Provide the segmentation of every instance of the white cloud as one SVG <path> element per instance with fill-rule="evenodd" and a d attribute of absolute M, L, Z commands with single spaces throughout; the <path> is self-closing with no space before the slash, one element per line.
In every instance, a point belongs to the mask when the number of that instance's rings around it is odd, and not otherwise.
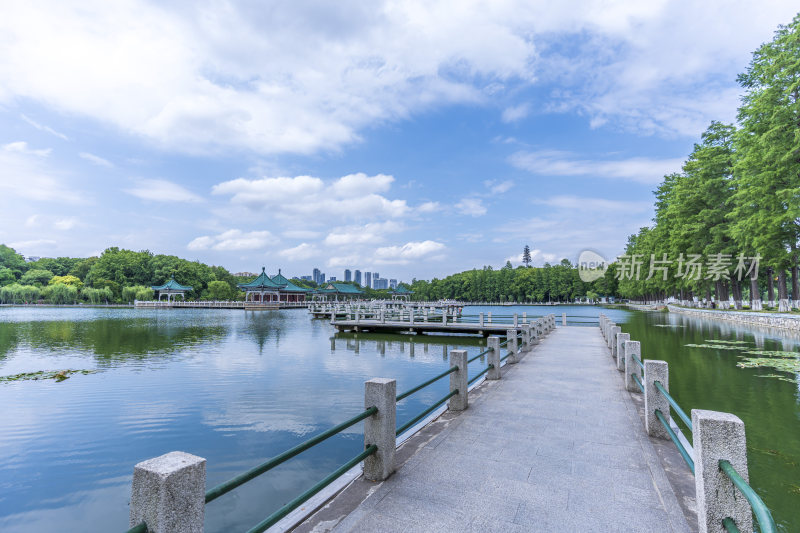
<path fill-rule="evenodd" d="M 559 4 L 513 0 L 498 2 L 427 2 L 422 0 L 318 3 L 292 2 L 276 4 L 268 11 L 253 3 L 155 4 L 143 0 L 52 2 L 17 2 L 5 7 L 0 27 L 4 40 L 0 63 L 0 104 L 24 98 L 63 113 L 89 117 L 176 150 L 244 149 L 262 153 L 304 153 L 337 148 L 360 139 L 360 131 L 372 125 L 402 119 L 433 106 L 452 103 L 484 103 L 538 81 L 560 89 L 549 93 L 550 108 L 582 111 L 593 125 L 608 123 L 643 132 L 696 135 L 710 119 L 731 115 L 734 77 L 748 62 L 750 52 L 769 38 L 778 23 L 787 23 L 798 9 L 793 1 L 723 3 L 657 0 L 652 2 L 589 0 Z M 527 111 L 524 104 L 506 108 L 504 119 L 519 120 Z"/>
<path fill-rule="evenodd" d="M 283 232 L 282 235 L 287 238 L 294 239 L 313 239 L 317 238 L 321 235 L 319 231 L 305 230 L 289 230 Z"/>
<path fill-rule="evenodd" d="M 0 169 L 2 169 L 2 179 L 0 179 L 0 197 L 9 198 L 16 200 L 26 199 L 30 200 L 52 202 L 60 204 L 83 204 L 89 202 L 89 196 L 70 185 L 69 175 L 59 168 L 53 168 L 47 157 L 51 149 L 29 149 L 26 142 L 16 142 L 4 145 L 0 149 Z"/>
<path fill-rule="evenodd" d="M 502 121 L 506 123 L 510 123 L 518 121 L 528 116 L 530 112 L 530 106 L 527 102 L 519 105 L 509 107 L 504 110 L 502 114 Z"/>
<path fill-rule="evenodd" d="M 109 161 L 99 156 L 86 152 L 79 153 L 79 157 L 88 161 L 96 165 L 108 168 L 112 168 L 114 165 Z"/>
<path fill-rule="evenodd" d="M 632 212 L 639 213 L 652 210 L 653 205 L 651 201 L 631 201 L 611 200 L 603 198 L 583 197 L 564 195 L 560 195 L 547 198 L 539 199 L 534 199 L 532 203 L 558 208 L 574 210 L 579 210 L 583 212 L 590 211 L 599 211 L 614 212 L 620 215 L 628 214 Z"/>
<path fill-rule="evenodd" d="M 318 250 L 313 245 L 306 243 L 302 243 L 297 246 L 281 251 L 277 254 L 291 261 L 298 261 L 312 258 L 318 255 Z"/>
<path fill-rule="evenodd" d="M 442 256 L 434 257 L 430 257 L 435 254 L 441 254 L 446 248 L 444 244 L 436 241 L 427 240 L 419 242 L 409 242 L 401 246 L 393 246 L 377 248 L 374 255 L 376 264 L 407 264 L 412 261 L 420 259 L 424 257 L 430 259 L 440 259 Z"/>
<path fill-rule="evenodd" d="M 484 185 L 489 189 L 491 194 L 501 194 L 506 192 L 514 186 L 514 182 L 510 180 L 501 181 L 493 180 L 484 181 Z"/>
<path fill-rule="evenodd" d="M 190 250 L 203 250 L 210 249 L 220 251 L 238 251 L 262 249 L 279 242 L 269 231 L 256 231 L 246 232 L 236 229 L 232 229 L 214 236 L 200 236 L 191 241 L 186 247 Z"/>
<path fill-rule="evenodd" d="M 27 142 L 22 141 L 18 141 L 3 145 L 2 149 L 7 152 L 38 156 L 39 157 L 48 157 L 52 150 L 51 148 L 44 149 L 29 149 Z"/>
<path fill-rule="evenodd" d="M 67 141 L 70 139 L 65 135 L 55 130 L 48 126 L 39 123 L 30 118 L 24 114 L 20 114 L 21 118 L 27 123 L 40 131 L 44 131 L 64 140 Z"/>
<path fill-rule="evenodd" d="M 375 244 L 384 241 L 387 234 L 399 232 L 405 228 L 402 224 L 392 221 L 387 221 L 382 223 L 369 223 L 364 225 L 341 227 L 335 229 L 328 234 L 324 241 L 327 246 L 334 246 L 351 247 L 356 245 L 369 244 Z"/>
<path fill-rule="evenodd" d="M 270 215 L 286 219 L 301 219 L 307 223 L 324 224 L 345 219 L 395 218 L 408 212 L 409 208 L 405 200 L 391 200 L 377 193 L 386 191 L 394 180 L 392 176 L 381 175 L 369 176 L 362 174 L 352 174 L 333 180 L 326 181 L 316 177 L 306 176 L 251 179 L 240 178 L 215 185 L 212 189 L 213 194 L 230 196 L 232 204 L 245 206 L 254 211 L 268 210 Z"/>
<path fill-rule="evenodd" d="M 455 208 L 460 211 L 471 216 L 476 217 L 486 214 L 487 210 L 483 204 L 481 198 L 464 198 L 454 206 Z"/>
<path fill-rule="evenodd" d="M 72 229 L 80 223 L 76 217 L 67 217 L 60 219 L 56 220 L 53 225 L 55 229 L 64 231 Z"/>
<path fill-rule="evenodd" d="M 163 202 L 177 202 L 198 203 L 203 201 L 203 199 L 182 186 L 166 180 L 156 179 L 141 179 L 136 182 L 137 186 L 129 189 L 125 189 L 124 192 L 145 200 Z"/>
<path fill-rule="evenodd" d="M 431 213 L 436 211 L 440 209 L 441 207 L 439 203 L 440 202 L 430 201 L 429 202 L 425 202 L 416 207 L 416 211 L 419 213 Z"/>
<path fill-rule="evenodd" d="M 46 239 L 37 239 L 33 240 L 30 240 L 14 242 L 8 244 L 9 247 L 13 248 L 24 255 L 32 255 L 29 250 L 40 251 L 46 251 L 56 244 L 56 240 Z M 25 253 L 23 253 L 24 249 Z"/>
<path fill-rule="evenodd" d="M 661 182 L 664 175 L 681 170 L 684 159 L 678 158 L 655 159 L 642 157 L 614 160 L 586 159 L 570 152 L 554 150 L 542 150 L 540 151 L 520 151 L 511 155 L 510 162 L 516 167 L 538 175 L 549 176 L 585 176 L 614 179 L 623 179 L 648 184 L 656 184 Z"/>

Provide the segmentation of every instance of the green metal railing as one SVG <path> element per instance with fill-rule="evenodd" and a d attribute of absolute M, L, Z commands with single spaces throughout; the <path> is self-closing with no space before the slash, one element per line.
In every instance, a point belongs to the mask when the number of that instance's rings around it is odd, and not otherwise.
<path fill-rule="evenodd" d="M 660 381 L 655 381 L 654 384 L 656 388 L 667 400 L 672 408 L 683 422 L 684 422 L 690 431 L 693 431 L 692 421 L 679 405 L 676 401 L 665 389 Z"/>
<path fill-rule="evenodd" d="M 719 460 L 719 466 L 720 470 L 727 475 L 730 480 L 745 497 L 748 501 L 755 516 L 761 533 L 777 533 L 777 527 L 771 514 L 768 508 L 763 501 L 752 488 L 727 460 Z M 727 531 L 732 532 L 739 531 L 733 518 L 727 517 L 723 521 L 723 525 Z"/>
<path fill-rule="evenodd" d="M 307 440 L 255 467 L 207 491 L 205 497 L 206 504 L 210 502 L 264 473 L 278 466 L 284 462 L 363 420 L 377 413 L 378 409 L 373 406 L 348 420 L 318 435 Z"/>
<path fill-rule="evenodd" d="M 142 523 L 136 525 L 131 528 L 124 533 L 147 533 L 148 530 L 146 525 L 143 521 Z"/>
<path fill-rule="evenodd" d="M 761 533 L 777 533 L 777 528 L 770 511 L 761 498 L 727 460 L 719 460 L 719 467 L 727 476 L 748 501 L 755 516 Z M 693 459 L 676 432 L 670 425 L 663 413 L 657 409 L 654 414 L 665 429 L 670 439 L 676 446 L 680 454 L 693 474 L 695 473 L 695 465 Z M 693 431 L 693 425 L 691 419 L 670 394 L 660 381 L 654 381 L 654 385 L 657 390 L 668 402 L 671 408 L 686 425 L 689 431 Z M 727 517 L 722 520 L 722 524 L 727 533 L 741 533 L 733 518 Z M 644 394 L 645 389 L 637 374 L 630 375 Z M 637 356 L 631 357 L 644 371 L 644 364 Z"/>
<path fill-rule="evenodd" d="M 459 394 L 459 389 L 455 389 L 419 414 L 401 426 L 396 431 L 396 435 L 400 435 L 405 431 L 413 426 L 418 422 L 434 411 L 451 397 Z"/>
<path fill-rule="evenodd" d="M 634 355 L 632 357 L 633 361 L 637 363 L 644 372 L 644 367 L 643 363 L 639 358 Z"/>

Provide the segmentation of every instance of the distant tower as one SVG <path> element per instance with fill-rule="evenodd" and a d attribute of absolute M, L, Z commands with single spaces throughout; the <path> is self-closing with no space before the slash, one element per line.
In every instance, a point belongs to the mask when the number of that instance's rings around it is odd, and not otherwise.
<path fill-rule="evenodd" d="M 361 285 L 362 278 L 362 274 L 360 270 L 355 270 L 354 273 L 354 280 L 356 284 Z"/>
<path fill-rule="evenodd" d="M 389 282 L 389 287 L 394 290 L 395 289 L 397 288 L 398 282 L 396 279 L 390 279 Z"/>
<path fill-rule="evenodd" d="M 375 279 L 376 280 L 380 278 L 380 276 L 378 272 L 374 272 L 373 275 L 373 284 Z"/>
<path fill-rule="evenodd" d="M 312 277 L 314 282 L 318 284 L 321 284 L 324 280 L 325 279 L 321 279 L 321 273 L 320 269 L 314 267 Z"/>
<path fill-rule="evenodd" d="M 372 286 L 372 273 L 368 271 L 364 273 L 365 281 L 364 286 L 367 287 L 371 288 Z"/>
<path fill-rule="evenodd" d="M 348 282 L 352 281 L 352 275 L 351 270 L 347 269 L 345 269 L 344 274 L 344 281 Z"/>

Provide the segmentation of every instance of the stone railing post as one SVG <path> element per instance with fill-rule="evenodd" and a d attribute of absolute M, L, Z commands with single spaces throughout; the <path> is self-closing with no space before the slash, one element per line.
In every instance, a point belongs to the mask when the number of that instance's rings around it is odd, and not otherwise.
<path fill-rule="evenodd" d="M 492 312 L 488 312 L 488 324 L 491 324 L 492 322 Z"/>
<path fill-rule="evenodd" d="M 508 341 L 506 348 L 511 355 L 508 357 L 507 361 L 511 364 L 516 364 L 519 360 L 519 352 L 517 340 L 517 329 L 508 329 L 506 333 L 506 337 Z"/>
<path fill-rule="evenodd" d="M 148 532 L 157 533 L 185 532 L 202 533 L 204 526 L 206 467 L 206 459 L 183 452 L 176 451 L 138 463 L 134 468 L 131 497 L 129 527 L 145 522 Z"/>
<path fill-rule="evenodd" d="M 613 356 L 614 345 L 616 332 L 618 327 L 613 323 L 609 329 L 609 334 L 607 338 L 607 342 L 610 353 Z"/>
<path fill-rule="evenodd" d="M 458 389 L 459 393 L 449 399 L 448 408 L 453 411 L 460 411 L 468 408 L 468 371 L 467 354 L 466 350 L 450 350 L 450 367 L 458 366 L 458 370 L 450 374 L 450 392 Z"/>
<path fill-rule="evenodd" d="M 519 318 L 517 313 L 514 313 L 513 316 L 513 325 L 515 328 L 518 327 L 518 318 Z"/>
<path fill-rule="evenodd" d="M 562 326 L 566 326 L 567 324 L 567 317 L 566 313 L 562 313 Z"/>
<path fill-rule="evenodd" d="M 630 334 L 626 333 L 617 333 L 616 350 L 616 357 L 617 369 L 621 372 L 625 370 L 625 342 L 630 340 Z"/>
<path fill-rule="evenodd" d="M 668 374 L 668 363 L 664 361 L 654 360 L 644 360 L 645 370 L 644 374 L 645 380 L 643 384 L 645 389 L 645 423 L 648 435 L 664 439 L 669 439 L 669 435 L 664 427 L 657 417 L 655 413 L 658 409 L 669 424 L 670 416 L 670 407 L 666 398 L 659 392 L 654 383 L 659 380 L 665 390 L 669 391 Z"/>
<path fill-rule="evenodd" d="M 493 368 L 489 369 L 486 375 L 486 379 L 491 380 L 497 380 L 501 378 L 500 365 L 500 350 L 499 343 L 500 345 L 499 337 L 495 336 L 490 336 L 487 340 L 487 347 L 492 350 L 488 353 L 487 362 L 488 365 L 493 365 Z"/>
<path fill-rule="evenodd" d="M 641 350 L 639 341 L 626 341 L 624 350 L 625 358 L 625 380 L 626 390 L 634 392 L 641 392 L 633 377 L 635 374 L 643 384 L 641 368 L 633 359 L 634 355 L 641 361 L 640 349 Z"/>
<path fill-rule="evenodd" d="M 363 469 L 365 478 L 370 481 L 382 481 L 389 477 L 394 470 L 396 443 L 396 380 L 384 378 L 374 378 L 365 382 L 365 408 L 377 407 L 377 413 L 365 419 L 364 424 L 364 441 L 366 447 L 374 444 L 378 448 L 376 452 L 365 459 Z"/>
<path fill-rule="evenodd" d="M 749 482 L 744 423 L 735 415 L 721 412 L 693 409 L 691 413 L 692 419 L 698 529 L 700 533 L 725 533 L 721 521 L 727 517 L 733 518 L 740 531 L 753 531 L 752 516 L 749 503 L 720 468 L 719 464 L 720 460 L 727 460 L 745 480 Z"/>
<path fill-rule="evenodd" d="M 609 338 L 610 352 L 612 358 L 616 359 L 617 343 L 617 335 L 621 333 L 621 327 L 616 325 L 611 328 L 611 330 Z"/>
<path fill-rule="evenodd" d="M 479 324 L 482 328 L 484 325 L 484 313 L 482 312 L 480 313 L 479 314 Z"/>
<path fill-rule="evenodd" d="M 527 312 L 523 312 L 522 315 L 522 322 L 523 324 L 527 323 Z"/>

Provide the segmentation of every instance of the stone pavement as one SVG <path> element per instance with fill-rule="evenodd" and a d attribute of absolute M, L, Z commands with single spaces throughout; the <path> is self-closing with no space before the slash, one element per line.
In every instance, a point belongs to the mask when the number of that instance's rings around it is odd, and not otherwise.
<path fill-rule="evenodd" d="M 501 381 L 486 381 L 478 394 L 470 393 L 470 408 L 454 415 L 444 429 L 417 450 L 387 481 L 371 486 L 370 493 L 353 511 L 337 520 L 317 524 L 313 531 L 359 532 L 514 531 L 609 532 L 692 531 L 685 518 L 637 412 L 597 327 L 559 327 L 542 340 L 518 365 L 505 365 Z"/>

